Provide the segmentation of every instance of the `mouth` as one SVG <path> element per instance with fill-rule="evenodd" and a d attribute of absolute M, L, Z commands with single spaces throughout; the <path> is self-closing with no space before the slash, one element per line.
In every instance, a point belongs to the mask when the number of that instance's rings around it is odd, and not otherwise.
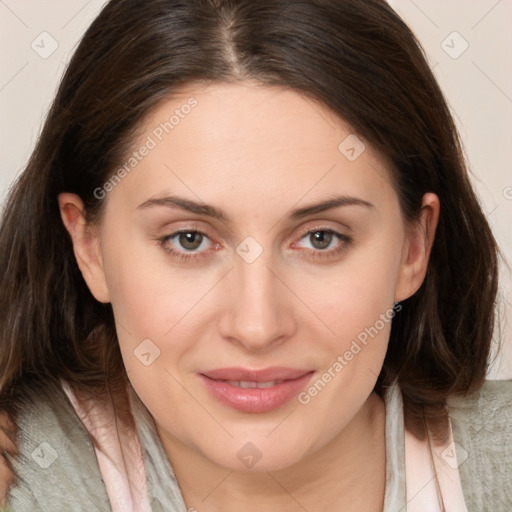
<path fill-rule="evenodd" d="M 241 368 L 224 368 L 212 370 L 198 374 L 209 392 L 221 403 L 241 412 L 260 413 L 271 411 L 283 406 L 304 389 L 314 373 L 314 370 L 304 370 L 280 367 L 274 367 L 257 370 L 252 370 Z"/>

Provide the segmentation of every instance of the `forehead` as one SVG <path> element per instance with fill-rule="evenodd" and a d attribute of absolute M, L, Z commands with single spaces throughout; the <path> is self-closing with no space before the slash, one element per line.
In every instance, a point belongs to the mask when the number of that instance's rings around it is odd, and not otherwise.
<path fill-rule="evenodd" d="M 391 190 L 388 170 L 379 156 L 348 124 L 323 105 L 316 101 L 288 88 L 250 83 L 212 83 L 206 86 L 190 84 L 182 88 L 151 111 L 142 124 L 137 142 L 131 147 L 138 157 L 128 155 L 125 164 L 130 160 L 128 176 L 114 192 L 119 195 L 121 188 L 133 196 L 133 202 L 141 202 L 152 196 L 171 191 L 209 202 L 220 201 L 225 204 L 224 194 L 235 194 L 261 206 L 277 199 L 296 202 L 302 197 L 313 199 L 320 194 L 337 189 L 347 194 L 362 195 L 371 202 L 384 193 L 383 186 Z"/>
<path fill-rule="evenodd" d="M 170 99 L 159 104 L 144 121 L 145 132 L 149 132 L 172 118 L 172 138 L 189 148 L 203 149 L 207 145 L 218 148 L 220 143 L 231 142 L 233 148 L 242 148 L 245 152 L 257 145 L 260 151 L 262 145 L 267 146 L 269 151 L 285 147 L 299 151 L 305 151 L 309 149 L 330 148 L 340 142 L 340 137 L 352 133 L 351 127 L 326 107 L 317 101 L 289 88 L 278 86 L 269 86 L 251 82 L 228 83 L 214 82 L 204 86 L 190 84 L 180 88 Z M 187 105 L 193 102 L 195 106 L 189 109 Z"/>

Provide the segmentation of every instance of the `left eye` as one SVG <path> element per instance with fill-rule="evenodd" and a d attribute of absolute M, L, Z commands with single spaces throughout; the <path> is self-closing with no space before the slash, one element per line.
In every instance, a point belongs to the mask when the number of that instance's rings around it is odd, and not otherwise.
<path fill-rule="evenodd" d="M 310 240 L 312 245 L 311 249 L 323 250 L 328 249 L 330 245 L 336 238 L 341 239 L 343 235 L 341 235 L 331 230 L 322 229 L 307 232 L 301 239 Z"/>

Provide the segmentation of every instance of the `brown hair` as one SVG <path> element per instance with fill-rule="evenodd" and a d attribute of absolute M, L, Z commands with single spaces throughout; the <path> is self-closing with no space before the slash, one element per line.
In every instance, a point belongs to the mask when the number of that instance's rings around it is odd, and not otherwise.
<path fill-rule="evenodd" d="M 67 68 L 36 147 L 26 167 L 10 193 L 2 220 L 0 241 L 0 397 L 12 397 L 18 384 L 33 376 L 50 382 L 62 377 L 81 390 L 104 389 L 107 382 L 120 384 L 126 378 L 116 337 L 112 308 L 93 299 L 77 266 L 69 237 L 61 221 L 57 197 L 63 190 L 81 195 L 91 221 L 101 219 L 103 201 L 94 195 L 123 160 L 145 115 L 182 85 L 192 82 L 252 80 L 264 84 L 288 87 L 323 103 L 352 126 L 389 161 L 404 217 L 411 223 L 417 218 L 424 192 L 433 192 L 440 197 L 441 212 L 426 277 L 420 289 L 402 304 L 402 310 L 393 320 L 389 348 L 376 388 L 380 393 L 397 378 L 407 405 L 435 413 L 452 393 L 462 394 L 477 390 L 485 379 L 493 330 L 497 282 L 498 248 L 469 180 L 457 132 L 448 107 L 414 35 L 384 0 L 111 0 L 85 33 Z"/>

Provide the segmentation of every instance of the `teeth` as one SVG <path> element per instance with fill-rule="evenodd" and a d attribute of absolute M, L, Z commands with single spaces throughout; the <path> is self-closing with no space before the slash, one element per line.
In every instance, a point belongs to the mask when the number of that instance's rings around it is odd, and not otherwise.
<path fill-rule="evenodd" d="M 261 389 L 265 388 L 269 388 L 279 384 L 283 382 L 283 380 L 278 380 L 263 382 L 239 381 L 229 381 L 225 381 L 233 386 L 234 386 L 246 389 L 253 389 L 257 388 Z"/>

